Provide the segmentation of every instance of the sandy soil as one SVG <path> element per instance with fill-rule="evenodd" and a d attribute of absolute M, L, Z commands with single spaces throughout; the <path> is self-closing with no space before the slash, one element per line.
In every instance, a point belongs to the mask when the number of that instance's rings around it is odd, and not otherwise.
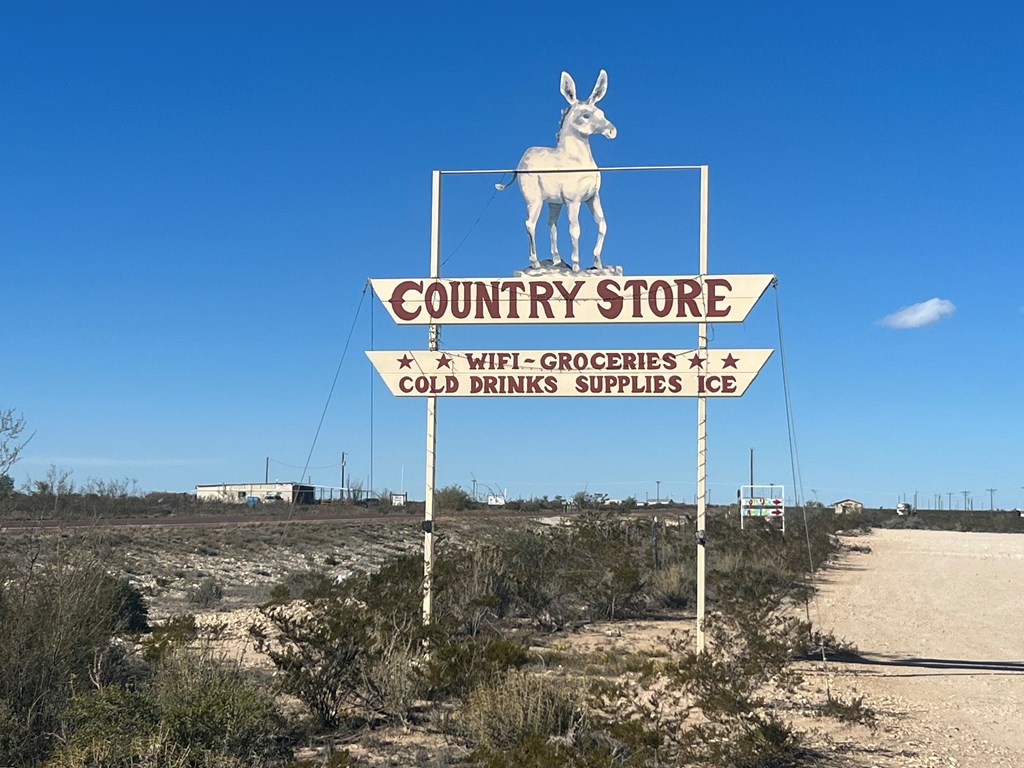
<path fill-rule="evenodd" d="M 864 695 L 866 704 L 880 710 L 882 727 L 871 733 L 848 733 L 859 745 L 851 751 L 859 764 L 883 766 L 958 766 L 962 768 L 1017 768 L 1024 765 L 1024 554 L 1024 535 L 906 530 L 878 530 L 869 535 L 847 540 L 848 545 L 870 547 L 870 552 L 852 551 L 822 575 L 823 587 L 811 614 L 815 624 L 856 645 L 861 663 L 830 662 L 827 673 L 834 690 L 845 696 Z M 814 673 L 822 684 L 820 664 Z"/>

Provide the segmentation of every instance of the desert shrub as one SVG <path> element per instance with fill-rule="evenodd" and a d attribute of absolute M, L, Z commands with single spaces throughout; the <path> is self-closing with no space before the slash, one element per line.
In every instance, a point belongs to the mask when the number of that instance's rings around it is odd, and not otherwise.
<path fill-rule="evenodd" d="M 585 730 L 587 719 L 583 700 L 579 692 L 549 678 L 521 671 L 511 671 L 503 678 L 493 683 L 481 686 L 470 693 L 461 720 L 465 736 L 472 745 L 486 751 L 501 751 L 513 749 L 532 736 L 543 738 L 572 736 Z"/>
<path fill-rule="evenodd" d="M 491 684 L 509 670 L 521 668 L 529 662 L 528 646 L 520 642 L 500 636 L 458 636 L 438 632 L 430 646 L 430 656 L 425 668 L 425 683 L 429 696 L 434 699 L 452 696 L 465 696 L 473 689 L 481 685 Z"/>
<path fill-rule="evenodd" d="M 66 742 L 47 764 L 56 768 L 69 768 L 94 765 L 134 765 L 133 761 L 152 747 L 156 738 L 160 719 L 156 704 L 151 696 L 116 685 L 99 688 L 90 688 L 76 692 L 63 719 L 63 730 L 67 733 Z"/>
<path fill-rule="evenodd" d="M 507 552 L 498 546 L 490 545 L 451 550 L 447 548 L 440 550 L 435 561 L 433 573 L 435 593 L 434 610 L 434 621 L 444 625 L 450 632 L 474 636 L 485 630 L 496 630 L 501 620 L 507 617 L 512 606 L 513 596 L 505 561 Z"/>
<path fill-rule="evenodd" d="M 270 630 L 254 630 L 260 651 L 265 652 L 281 673 L 284 689 L 307 705 L 318 726 L 329 728 L 339 725 L 345 717 L 358 717 L 371 721 L 405 719 L 419 687 L 414 663 L 422 654 L 423 629 L 420 612 L 422 565 L 416 556 L 397 557 L 375 573 L 353 577 L 340 584 L 323 584 L 300 603 L 265 606 L 262 611 Z"/>
<path fill-rule="evenodd" d="M 789 726 L 773 714 L 750 713 L 741 727 L 725 728 L 719 723 L 702 724 L 695 726 L 684 735 L 684 747 L 681 754 L 687 765 L 704 766 L 708 768 L 795 768 L 806 765 L 806 750 L 802 747 L 799 735 Z"/>
<path fill-rule="evenodd" d="M 276 584 L 270 589 L 269 595 L 268 604 L 275 605 L 283 605 L 291 601 L 292 597 L 291 591 L 287 585 L 283 584 Z"/>
<path fill-rule="evenodd" d="M 156 662 L 174 650 L 193 641 L 198 637 L 199 631 L 194 614 L 178 614 L 170 617 L 163 622 L 152 627 L 151 635 L 142 641 L 143 657 L 147 662 Z"/>
<path fill-rule="evenodd" d="M 73 680 L 86 681 L 103 677 L 103 661 L 109 654 L 113 638 L 129 619 L 125 603 L 99 559 L 61 551 L 45 564 L 35 557 L 23 562 L 0 563 L 0 683 L 0 765 L 38 765 L 51 751 L 63 711 L 70 700 Z"/>
<path fill-rule="evenodd" d="M 220 603 L 223 598 L 223 589 L 217 581 L 211 578 L 206 578 L 197 585 L 188 590 L 187 598 L 190 603 L 194 604 L 203 609 L 209 609 Z"/>
<path fill-rule="evenodd" d="M 580 516 L 566 525 L 538 530 L 527 529 L 509 532 L 500 546 L 500 572 L 506 611 L 530 618 L 537 625 L 546 629 L 559 629 L 572 622 L 599 619 L 614 619 L 642 612 L 648 603 L 647 588 L 651 571 L 655 566 L 654 542 L 649 531 L 642 530 L 643 522 L 608 513 Z"/>
<path fill-rule="evenodd" d="M 271 694 L 246 677 L 238 666 L 213 657 L 206 651 L 178 651 L 163 660 L 152 685 L 138 691 L 116 685 L 76 692 L 62 725 L 69 737 L 48 765 L 54 768 L 74 768 L 90 766 L 141 766 L 195 768 L 206 766 L 262 766 L 278 764 L 290 756 L 284 720 L 276 711 Z"/>
<path fill-rule="evenodd" d="M 439 489 L 435 490 L 434 498 L 437 505 L 441 510 L 454 511 L 459 511 L 471 508 L 475 505 L 475 502 L 469 493 L 459 485 L 450 485 Z"/>
<path fill-rule="evenodd" d="M 825 703 L 819 710 L 819 714 L 844 722 L 862 724 L 874 728 L 877 723 L 877 713 L 873 708 L 865 704 L 863 696 L 853 696 L 845 698 L 834 693 L 830 693 Z"/>
<path fill-rule="evenodd" d="M 696 605 L 696 578 L 694 566 L 689 563 L 681 564 L 677 563 L 656 571 L 652 574 L 649 584 L 649 592 L 653 606 L 683 609 Z"/>
<path fill-rule="evenodd" d="M 759 565 L 739 567 L 729 573 L 730 583 L 719 595 L 718 611 L 708 616 L 705 625 L 709 649 L 700 654 L 688 648 L 671 670 L 674 680 L 689 695 L 693 708 L 699 710 L 705 720 L 685 730 L 680 740 L 680 753 L 686 763 L 701 766 L 733 766 L 737 768 L 781 768 L 797 764 L 803 753 L 799 735 L 772 714 L 765 714 L 767 704 L 761 692 L 768 683 L 790 691 L 799 679 L 788 667 L 789 661 L 805 648 L 810 632 L 806 623 L 792 617 L 786 599 L 786 590 Z"/>
<path fill-rule="evenodd" d="M 160 714 L 161 727 L 171 741 L 199 752 L 209 752 L 244 760 L 246 765 L 259 766 L 286 756 L 290 750 L 279 742 L 279 736 L 285 728 L 285 722 L 276 710 L 272 693 L 245 676 L 239 664 L 215 658 L 207 651 L 177 651 L 164 660 L 154 681 L 155 697 Z"/>
<path fill-rule="evenodd" d="M 126 578 L 118 578 L 107 576 L 107 588 L 109 592 L 107 597 L 115 611 L 115 619 L 120 631 L 135 633 L 147 632 L 149 628 L 149 611 L 145 598 L 139 588 Z"/>
<path fill-rule="evenodd" d="M 622 759 L 606 744 L 591 744 L 577 745 L 560 740 L 553 740 L 538 734 L 525 734 L 521 741 L 510 747 L 502 750 L 479 748 L 472 753 L 475 764 L 483 768 L 621 768 L 627 766 L 641 766 L 645 763 L 629 759 Z"/>

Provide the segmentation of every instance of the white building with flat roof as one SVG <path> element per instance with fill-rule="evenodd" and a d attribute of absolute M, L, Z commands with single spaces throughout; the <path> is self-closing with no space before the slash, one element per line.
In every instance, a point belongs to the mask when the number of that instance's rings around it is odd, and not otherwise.
<path fill-rule="evenodd" d="M 257 498 L 259 502 L 315 503 L 315 486 L 308 484 L 289 482 L 275 482 L 273 483 L 228 483 L 195 485 L 195 492 L 198 500 L 218 501 L 228 503 L 257 503 L 248 500 Z"/>

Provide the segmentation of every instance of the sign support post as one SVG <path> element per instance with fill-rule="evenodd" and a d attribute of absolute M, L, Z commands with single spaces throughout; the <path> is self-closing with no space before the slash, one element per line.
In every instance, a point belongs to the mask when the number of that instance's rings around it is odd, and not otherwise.
<path fill-rule="evenodd" d="M 434 556 L 433 522 L 435 499 L 436 467 L 436 436 L 437 416 L 436 412 L 437 396 L 432 395 L 426 398 L 426 457 L 425 506 L 423 526 L 424 538 L 424 571 L 422 616 L 424 625 L 430 625 L 432 617 L 432 572 Z M 432 189 L 430 275 L 431 279 L 439 278 L 440 260 L 440 218 L 441 172 L 435 169 L 432 173 Z M 432 323 L 428 326 L 428 349 L 435 353 L 439 347 L 440 326 Z"/>
<path fill-rule="evenodd" d="M 706 522 L 706 396 L 702 393 L 697 396 L 697 516 L 696 525 L 697 549 L 696 553 L 697 567 L 697 607 L 696 648 L 698 654 L 703 653 L 705 648 L 704 624 L 705 620 Z M 708 173 L 709 169 L 708 165 L 700 165 L 700 222 L 699 273 L 703 278 L 708 272 L 708 190 L 709 184 Z M 707 347 L 708 339 L 706 322 L 699 322 L 698 327 L 698 353 L 702 360 L 707 360 Z"/>

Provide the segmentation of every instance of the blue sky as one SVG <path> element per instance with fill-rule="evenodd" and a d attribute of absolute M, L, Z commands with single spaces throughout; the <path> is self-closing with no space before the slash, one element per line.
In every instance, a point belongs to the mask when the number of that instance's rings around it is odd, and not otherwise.
<path fill-rule="evenodd" d="M 241 3 L 4 4 L 0 10 L 0 272 L 5 320 L 0 327 L 0 405 L 22 413 L 36 434 L 15 472 L 17 482 L 43 476 L 51 464 L 74 471 L 74 479 L 131 477 L 145 490 L 189 490 L 197 483 L 260 481 L 269 456 L 271 479 L 299 479 L 350 330 L 352 341 L 306 472 L 314 482 L 337 485 L 340 452 L 363 483 L 372 485 L 423 496 L 425 414 L 422 400 L 393 398 L 371 370 L 363 349 L 424 349 L 426 329 L 396 327 L 369 293 L 356 313 L 367 277 L 421 277 L 428 271 L 431 169 L 513 167 L 527 146 L 553 144 L 561 107 L 559 73 L 568 69 L 585 95 L 603 67 L 610 79 L 603 107 L 619 136 L 591 141 L 601 165 L 710 164 L 710 272 L 776 273 L 779 279 L 741 326 L 716 326 L 711 346 L 778 348 L 777 298 L 785 343 L 742 399 L 709 401 L 709 484 L 712 502 L 727 502 L 747 477 L 749 450 L 755 449 L 756 481 L 792 484 L 781 363 L 787 363 L 804 497 L 890 505 L 917 491 L 920 505 L 970 489 L 975 505 L 1024 506 L 1020 383 L 1024 377 L 1024 52 L 1024 10 L 1012 3 L 703 4 L 439 4 Z M 598 492 L 617 496 L 694 496 L 696 402 L 690 399 L 487 399 L 439 401 L 438 483 L 508 489 L 513 497 Z M 602 197 L 609 224 L 604 260 L 633 275 L 697 272 L 697 175 L 679 172 L 605 175 Z M 443 231 L 444 276 L 508 276 L 527 262 L 518 190 L 494 194 L 492 177 L 445 178 Z M 693 325 L 443 329 L 445 348 L 688 348 L 697 342 Z M 593 222 L 583 213 L 584 247 L 593 242 Z M 894 314 L 918 305 L 912 327 Z"/>

